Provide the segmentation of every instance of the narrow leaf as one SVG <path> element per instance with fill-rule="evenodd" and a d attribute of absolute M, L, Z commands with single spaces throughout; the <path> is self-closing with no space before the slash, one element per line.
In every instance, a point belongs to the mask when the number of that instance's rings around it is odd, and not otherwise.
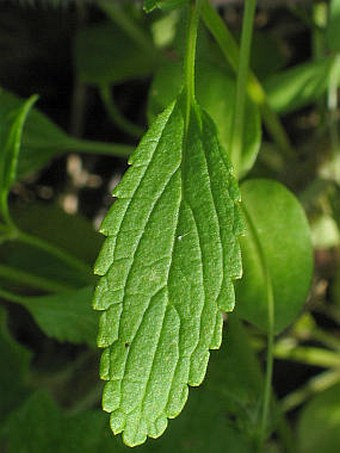
<path fill-rule="evenodd" d="M 1 150 L 0 157 L 0 192 L 2 201 L 1 208 L 4 209 L 4 204 L 11 186 L 16 177 L 18 158 L 21 147 L 23 128 L 28 114 L 37 97 L 33 96 L 26 101 L 20 104 L 18 108 L 11 109 L 1 118 L 0 141 Z"/>
<path fill-rule="evenodd" d="M 188 396 L 188 385 L 200 385 L 204 377 L 209 357 L 209 349 L 218 349 L 221 343 L 222 311 L 231 311 L 234 306 L 233 280 L 241 275 L 240 252 L 237 237 L 242 230 L 238 205 L 239 192 L 230 167 L 217 140 L 215 128 L 210 118 L 197 105 L 191 108 L 190 122 L 185 129 L 185 115 L 181 102 L 177 100 L 157 118 L 130 160 L 131 167 L 114 193 L 117 199 L 100 228 L 107 237 L 95 267 L 96 273 L 102 276 L 95 292 L 94 309 L 105 311 L 101 317 L 98 344 L 105 349 L 101 364 L 101 378 L 108 381 L 104 390 L 103 409 L 111 413 L 111 427 L 114 433 L 124 432 L 124 442 L 131 446 L 143 443 L 147 436 L 157 438 L 165 430 L 168 418 L 175 418 L 182 409 Z"/>
<path fill-rule="evenodd" d="M 299 109 L 316 101 L 326 91 L 334 62 L 334 58 L 330 57 L 310 63 L 304 63 L 287 70 L 277 73 L 265 80 L 264 85 L 265 90 L 268 96 L 269 105 L 277 112 L 282 113 L 288 113 Z"/>

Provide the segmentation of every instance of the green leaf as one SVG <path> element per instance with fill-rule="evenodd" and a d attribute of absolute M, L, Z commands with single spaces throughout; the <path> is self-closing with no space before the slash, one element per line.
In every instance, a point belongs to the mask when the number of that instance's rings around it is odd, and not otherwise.
<path fill-rule="evenodd" d="M 246 330 L 235 316 L 231 314 L 227 321 L 227 327 L 221 349 L 211 355 L 210 363 L 205 382 L 200 388 L 192 390 L 188 403 L 180 416 L 169 427 L 163 437 L 138 448 L 141 453 L 166 453 L 176 451 L 180 453 L 187 453 L 191 452 L 200 453 L 221 453 L 228 445 L 228 451 L 240 453 L 248 453 L 254 451 L 253 443 L 256 439 L 260 418 L 261 399 L 263 387 L 263 377 L 257 360 L 251 347 Z M 123 447 L 121 451 L 130 451 L 127 447 Z"/>
<path fill-rule="evenodd" d="M 132 165 L 114 193 L 117 200 L 103 222 L 101 232 L 108 236 L 95 266 L 96 273 L 102 276 L 95 292 L 94 309 L 105 311 L 101 317 L 98 345 L 105 348 L 101 364 L 101 378 L 108 381 L 104 389 L 103 409 L 111 413 L 111 427 L 114 433 L 124 432 L 124 442 L 131 446 L 143 443 L 147 436 L 157 438 L 167 427 L 167 418 L 175 418 L 182 409 L 188 396 L 188 385 L 198 386 L 204 378 L 209 357 L 209 349 L 218 349 L 221 343 L 222 311 L 231 311 L 234 306 L 233 280 L 241 275 L 240 253 L 237 238 L 242 229 L 238 205 L 239 192 L 228 162 L 218 142 L 214 125 L 205 112 L 195 105 L 190 112 L 190 122 L 186 131 L 184 108 L 180 100 L 169 107 L 159 116 L 142 141 L 130 161 Z"/>
<path fill-rule="evenodd" d="M 0 122 L 1 126 L 0 133 L 0 146 L 1 150 L 0 157 L 0 194 L 1 198 L 0 209 L 2 210 L 2 214 L 6 217 L 7 198 L 10 188 L 16 177 L 18 160 L 21 145 L 23 129 L 28 114 L 33 104 L 37 100 L 36 96 L 33 96 L 16 108 L 12 108 L 2 113 Z"/>
<path fill-rule="evenodd" d="M 340 439 L 340 383 L 339 383 L 316 396 L 305 406 L 301 414 L 298 426 L 298 438 L 299 452 L 304 453 L 316 453 L 322 451 L 326 453 L 336 453 L 339 451 Z"/>
<path fill-rule="evenodd" d="M 313 262 L 310 234 L 308 223 L 303 210 L 299 203 L 292 193 L 278 182 L 267 180 L 247 180 L 241 187 L 247 234 L 241 240 L 244 276 L 237 286 L 238 314 L 245 319 L 264 330 L 268 330 L 268 296 L 266 290 L 269 284 L 273 291 L 274 305 L 275 333 L 280 332 L 292 322 L 300 312 L 308 294 L 312 276 Z"/>
<path fill-rule="evenodd" d="M 39 452 L 60 453 L 105 453 L 121 451 L 115 439 L 109 437 L 105 428 L 106 417 L 98 411 L 87 411 L 71 416 L 65 414 L 47 393 L 41 391 L 34 394 L 10 417 L 7 428 L 7 453 L 35 453 Z"/>
<path fill-rule="evenodd" d="M 94 284 L 94 279 L 90 271 L 85 273 L 67 265 L 62 261 L 46 252 L 17 241 L 8 241 L 0 245 L 0 282 L 11 291 L 27 293 L 27 288 L 33 288 L 50 292 L 58 292 L 70 290 Z M 84 261 L 89 263 L 93 262 L 102 243 L 102 237 L 95 232 L 90 222 L 80 216 L 74 216 L 68 215 L 55 205 L 48 205 L 36 203 L 30 203 L 26 205 L 20 204 L 20 206 L 13 205 L 11 212 L 15 223 L 21 230 L 46 240 L 50 243 Z M 48 222 L 42 222 L 41 219 L 48 219 Z M 82 240 L 78 241 L 80 236 Z"/>
<path fill-rule="evenodd" d="M 335 58 L 329 57 L 324 59 L 309 63 L 304 63 L 276 74 L 270 77 L 264 81 L 264 88 L 267 94 L 270 106 L 276 111 L 280 113 L 288 113 L 299 109 L 314 102 L 319 99 L 321 95 L 325 93 L 329 82 L 329 77 L 331 73 Z"/>
<path fill-rule="evenodd" d="M 208 113 L 212 118 L 216 124 L 220 141 L 227 152 L 230 147 L 230 138 L 232 130 L 235 101 L 235 96 L 236 84 L 234 78 L 223 69 L 205 61 L 200 61 L 198 65 L 196 87 L 196 94 L 198 102 Z M 155 77 L 150 90 L 149 99 L 149 115 L 151 118 L 163 110 L 165 106 L 175 99 L 181 89 L 182 81 L 182 68 L 181 63 L 167 62 L 162 65 Z M 240 174 L 243 175 L 252 167 L 256 159 L 261 143 L 261 124 L 259 111 L 257 107 L 254 103 L 247 99 L 245 115 L 247 119 L 244 129 L 243 150 L 241 158 L 240 170 Z M 228 92 L 228 96 L 224 95 Z"/>
<path fill-rule="evenodd" d="M 0 307 L 0 354 L 2 366 L 0 376 L 0 421 L 1 427 L 6 416 L 21 403 L 23 398 L 26 396 L 28 389 L 25 383 L 31 358 L 30 352 L 12 338 L 7 326 L 7 314 L 4 308 Z"/>
<path fill-rule="evenodd" d="M 141 452 L 154 452 L 171 453 L 175 451 L 182 453 L 194 452 L 199 453 L 221 453 L 228 445 L 228 451 L 238 453 L 248 453 L 253 451 L 252 446 L 256 426 L 259 422 L 260 407 L 263 379 L 258 363 L 250 346 L 247 333 L 235 316 L 231 316 L 227 323 L 226 336 L 220 351 L 212 353 L 205 383 L 201 387 L 192 391 L 187 405 L 175 423 L 171 424 L 162 438 L 145 446 L 140 448 Z"/>
<path fill-rule="evenodd" d="M 80 30 L 76 36 L 75 45 L 75 62 L 77 71 L 80 78 L 85 82 L 97 85 L 104 84 L 114 84 L 124 82 L 131 79 L 144 78 L 152 74 L 157 63 L 156 52 L 148 51 L 144 50 L 115 24 L 111 22 L 105 24 L 93 25 Z"/>
<path fill-rule="evenodd" d="M 21 179 L 26 176 L 35 173 L 51 161 L 52 158 L 59 156 L 66 152 L 73 151 L 107 154 L 116 155 L 127 156 L 130 151 L 129 147 L 124 145 L 108 144 L 100 142 L 94 142 L 83 140 L 78 140 L 69 136 L 60 128 L 37 109 L 32 109 L 28 117 L 23 131 L 22 146 L 18 163 L 17 178 Z M 18 111 L 23 108 L 24 101 L 12 94 L 0 88 L 0 118 L 6 118 L 10 116 L 12 111 Z M 0 141 L 3 147 L 6 135 L 8 132 L 8 124 L 2 119 L 0 129 Z"/>
<path fill-rule="evenodd" d="M 96 343 L 98 318 L 91 308 L 91 302 L 93 294 L 93 287 L 88 287 L 82 289 L 61 294 L 33 297 L 20 297 L 19 302 L 30 312 L 37 324 L 46 335 L 62 342 L 66 341 L 77 344 L 86 343 L 93 347 Z"/>
<path fill-rule="evenodd" d="M 330 2 L 328 22 L 326 33 L 328 47 L 331 51 L 336 52 L 340 51 L 340 0 L 331 0 Z"/>
<path fill-rule="evenodd" d="M 181 7 L 188 3 L 188 0 L 144 0 L 144 10 L 148 13 L 152 11 L 157 8 L 159 8 L 167 11 Z"/>

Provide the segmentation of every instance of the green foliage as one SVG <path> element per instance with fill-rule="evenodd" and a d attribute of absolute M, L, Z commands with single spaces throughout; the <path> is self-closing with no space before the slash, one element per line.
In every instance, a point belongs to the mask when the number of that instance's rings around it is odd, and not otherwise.
<path fill-rule="evenodd" d="M 339 405 L 340 397 L 340 384 L 336 384 L 322 393 L 314 397 L 306 406 L 302 412 L 298 427 L 299 451 L 302 453 L 311 453 L 318 452 L 321 448 L 324 452 L 331 453 L 335 453 L 338 451 L 340 439 L 340 409 Z"/>
<path fill-rule="evenodd" d="M 274 110 L 280 113 L 287 113 L 299 109 L 316 101 L 326 91 L 334 62 L 332 56 L 318 61 L 305 63 L 272 75 L 263 83 L 268 96 L 269 103 Z"/>
<path fill-rule="evenodd" d="M 17 170 L 17 178 L 20 179 L 40 170 L 50 162 L 52 158 L 59 156 L 68 151 L 75 151 L 127 156 L 131 150 L 129 146 L 110 144 L 80 140 L 69 136 L 60 128 L 37 109 L 32 109 L 27 118 L 28 111 L 25 111 L 25 106 L 31 108 L 30 102 L 32 102 L 35 98 L 27 103 L 1 88 L 0 89 L 0 117 L 7 118 L 7 121 L 12 121 L 14 112 L 22 111 L 24 116 L 21 116 L 21 120 L 26 120 L 24 130 L 20 132 L 23 134 L 21 146 L 20 157 Z M 6 134 L 9 134 L 8 128 L 3 121 L 0 131 L 0 140 L 4 147 L 7 138 Z M 21 142 L 19 138 L 17 145 Z"/>
<path fill-rule="evenodd" d="M 340 52 L 340 37 L 339 33 L 340 27 L 340 4 L 339 0 L 330 0 L 329 16 L 329 20 L 326 33 L 327 44 L 330 50 L 334 52 Z"/>
<path fill-rule="evenodd" d="M 19 155 L 24 124 L 30 110 L 37 97 L 32 97 L 18 108 L 11 108 L 4 112 L 1 127 L 4 128 L 0 132 L 0 145 L 2 149 L 0 160 L 0 192 L 1 202 L 0 204 L 1 214 L 6 221 L 8 216 L 7 209 L 7 199 L 10 188 L 16 177 L 18 159 Z"/>
<path fill-rule="evenodd" d="M 24 403 L 10 418 L 6 428 L 7 452 L 12 453 L 17 452 L 34 453 L 38 451 L 48 451 L 52 453 L 67 453 L 80 451 L 89 453 L 102 452 L 115 452 L 120 450 L 114 447 L 114 443 L 105 432 L 105 417 L 97 411 L 86 411 L 80 414 L 69 416 L 63 413 L 47 393 L 41 392 L 36 392 L 29 398 Z"/>
<path fill-rule="evenodd" d="M 275 332 L 278 333 L 292 323 L 301 310 L 309 290 L 313 266 L 311 242 L 308 223 L 303 211 L 295 197 L 283 186 L 277 182 L 268 180 L 247 180 L 241 187 L 247 234 L 241 239 L 241 243 L 244 271 L 244 276 L 237 286 L 238 313 L 245 319 L 262 329 L 268 330 L 268 285 L 272 288 L 274 303 L 274 314 Z"/>
<path fill-rule="evenodd" d="M 207 111 L 214 121 L 216 125 L 220 141 L 225 150 L 224 153 L 228 152 L 230 148 L 230 139 L 233 123 L 233 115 L 235 107 L 235 90 L 236 86 L 235 81 L 231 75 L 223 68 L 216 67 L 216 65 L 206 61 L 198 61 L 198 65 L 196 85 L 196 94 L 199 104 Z M 182 66 L 180 63 L 168 62 L 163 64 L 155 76 L 150 90 L 149 99 L 149 117 L 152 118 L 164 109 L 166 105 L 175 99 L 183 83 L 182 70 Z M 246 106 L 246 110 L 245 114 L 247 119 L 244 130 L 243 147 L 239 172 L 243 175 L 251 168 L 255 161 L 260 146 L 261 138 L 261 128 L 259 111 L 256 105 L 248 99 Z M 220 96 L 224 92 L 229 94 L 226 96 Z"/>
<path fill-rule="evenodd" d="M 202 0 L 146 0 L 142 3 L 100 0 L 90 3 L 36 2 L 66 6 L 58 9 L 31 12 L 7 5 L 0 23 L 0 40 L 14 55 L 0 61 L 1 85 L 19 93 L 40 93 L 42 106 L 78 137 L 72 137 L 34 106 L 36 95 L 24 101 L 4 89 L 0 89 L 0 354 L 2 361 L 0 380 L 0 450 L 8 452 L 127 452 L 132 445 L 142 452 L 236 452 L 285 451 L 334 453 L 339 449 L 339 369 L 340 275 L 338 267 L 340 210 L 339 197 L 339 1 L 317 2 L 310 8 L 300 2 L 280 16 L 275 9 L 277 3 L 259 13 L 253 43 L 251 39 L 256 1 L 247 0 L 245 10 Z M 115 199 L 100 228 L 105 240 L 92 227 L 102 219 L 103 197 L 122 175 L 121 162 L 99 156 L 128 157 L 145 128 L 146 117 L 151 125 L 129 160 L 131 165 L 114 191 Z M 64 80 L 69 70 L 60 71 L 54 62 L 65 54 L 62 68 L 73 68 L 71 102 Z M 88 218 L 63 212 L 70 198 Z M 58 92 L 49 80 L 42 88 L 39 82 L 45 71 L 49 79 L 58 73 Z M 98 380 L 96 340 L 102 351 L 100 374 L 105 386 Z M 116 139 L 125 144 L 88 140 L 77 136 Z M 17 32 L 12 46 L 6 42 L 13 28 Z M 66 157 L 69 152 L 91 155 Z M 313 278 L 313 245 L 316 271 Z M 26 84 L 17 83 L 23 73 Z M 98 409 L 101 398 L 105 414 Z M 281 360 L 274 369 L 274 358 Z M 293 418 L 285 414 L 294 409 Z"/>
<path fill-rule="evenodd" d="M 184 5 L 189 1 L 187 0 L 144 0 L 144 8 L 146 12 L 150 12 L 157 8 L 158 8 L 162 9 L 166 11 L 174 9 L 180 7 Z"/>
<path fill-rule="evenodd" d="M 2 426 L 8 414 L 20 404 L 28 392 L 28 388 L 26 382 L 31 355 L 28 350 L 15 341 L 9 332 L 7 324 L 8 323 L 7 314 L 4 308 L 0 307 L 0 354 L 3 366 L 1 371 L 0 378 L 1 397 L 0 400 L 0 421 Z"/>
<path fill-rule="evenodd" d="M 75 57 L 76 67 L 79 77 L 84 81 L 93 84 L 111 83 L 113 84 L 132 79 L 144 78 L 152 74 L 155 66 L 157 62 L 155 49 L 145 48 L 131 38 L 118 27 L 111 23 L 95 25 L 80 30 L 76 38 L 75 45 Z M 92 58 L 88 58 L 89 52 Z"/>
<path fill-rule="evenodd" d="M 235 238 L 242 230 L 238 209 L 239 193 L 230 171 L 230 166 L 216 138 L 215 128 L 210 118 L 196 105 L 191 108 L 189 125 L 185 127 L 185 114 L 181 98 L 158 117 L 130 160 L 131 167 L 113 194 L 118 198 L 102 224 L 101 232 L 108 236 L 95 267 L 96 273 L 102 277 L 96 289 L 93 307 L 104 312 L 101 318 L 98 342 L 99 346 L 106 348 L 102 356 L 101 378 L 108 381 L 104 389 L 103 408 L 111 414 L 111 427 L 114 433 L 124 432 L 124 441 L 131 446 L 143 443 L 147 435 L 158 438 L 167 426 L 167 417 L 175 418 L 182 409 L 188 394 L 187 384 L 199 386 L 205 375 L 210 349 L 217 349 L 221 344 L 222 311 L 231 311 L 234 305 L 232 280 L 241 274 L 239 247 Z"/>
<path fill-rule="evenodd" d="M 54 295 L 34 297 L 22 297 L 17 301 L 26 308 L 31 313 L 37 324 L 47 336 L 62 342 L 66 341 L 77 344 L 82 343 L 86 343 L 93 347 L 96 343 L 97 329 L 98 321 L 91 311 L 91 301 L 93 293 L 93 286 L 79 290 Z"/>

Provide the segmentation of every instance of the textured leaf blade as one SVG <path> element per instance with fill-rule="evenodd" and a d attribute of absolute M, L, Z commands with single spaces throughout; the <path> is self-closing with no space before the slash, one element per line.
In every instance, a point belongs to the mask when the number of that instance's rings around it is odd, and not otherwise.
<path fill-rule="evenodd" d="M 101 230 L 107 237 L 95 267 L 96 273 L 102 276 L 95 292 L 94 307 L 105 312 L 101 316 L 98 345 L 105 348 L 101 365 L 101 377 L 107 381 L 103 397 L 103 409 L 111 413 L 111 427 L 114 433 L 124 432 L 124 442 L 131 446 L 143 443 L 147 436 L 158 437 L 165 430 L 168 418 L 175 418 L 184 406 L 188 393 L 188 385 L 199 385 L 204 378 L 210 350 L 218 348 L 221 342 L 222 310 L 232 310 L 234 304 L 233 279 L 241 275 L 240 255 L 237 237 L 242 227 L 239 214 L 239 191 L 216 137 L 216 131 L 210 118 L 197 107 L 192 108 L 190 123 L 186 131 L 182 102 L 176 102 L 158 117 L 131 159 L 131 167 L 114 193 L 117 199 L 103 223 Z"/>

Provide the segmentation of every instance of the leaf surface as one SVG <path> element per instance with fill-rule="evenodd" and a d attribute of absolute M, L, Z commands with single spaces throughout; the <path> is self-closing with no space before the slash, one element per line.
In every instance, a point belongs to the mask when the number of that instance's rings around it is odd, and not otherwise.
<path fill-rule="evenodd" d="M 208 113 L 215 122 L 221 144 L 227 153 L 230 147 L 230 138 L 233 126 L 233 120 L 235 105 L 235 97 L 236 83 L 233 76 L 229 74 L 225 69 L 220 67 L 201 58 L 198 63 L 197 77 L 196 84 L 197 99 L 199 103 Z M 175 99 L 181 88 L 182 82 L 182 67 L 181 63 L 169 62 L 164 62 L 154 78 L 149 94 L 148 109 L 151 118 L 164 109 L 167 104 Z M 243 175 L 252 167 L 256 159 L 261 143 L 261 125 L 259 109 L 254 103 L 247 99 L 245 113 L 247 120 L 244 127 L 243 146 L 239 172 Z"/>
<path fill-rule="evenodd" d="M 24 401 L 21 407 L 10 416 L 6 428 L 6 450 L 10 453 L 22 452 L 29 453 L 43 452 L 56 453 L 116 453 L 121 451 L 117 441 L 110 436 L 106 427 L 106 417 L 100 411 L 90 410 L 83 411 L 74 415 L 67 415 L 51 397 L 46 391 L 37 391 Z"/>
<path fill-rule="evenodd" d="M 209 349 L 218 349 L 221 343 L 222 311 L 231 311 L 234 305 L 233 280 L 241 275 L 240 251 L 237 237 L 242 229 L 238 205 L 239 192 L 230 167 L 216 137 L 216 131 L 210 118 L 197 105 L 191 108 L 190 121 L 186 130 L 184 109 L 180 100 L 166 109 L 157 119 L 143 139 L 130 161 L 132 165 L 113 194 L 118 198 L 102 224 L 101 230 L 107 237 L 95 267 L 96 273 L 102 276 L 95 292 L 94 309 L 105 311 L 101 317 L 98 344 L 105 349 L 101 364 L 101 378 L 108 381 L 104 389 L 103 409 L 111 413 L 111 427 L 114 433 L 124 432 L 124 442 L 131 446 L 143 443 L 147 436 L 157 438 L 165 430 L 168 418 L 175 418 L 182 409 L 188 396 L 188 385 L 199 385 L 204 377 L 209 357 Z"/>
<path fill-rule="evenodd" d="M 22 297 L 22 304 L 32 315 L 37 324 L 48 337 L 52 337 L 62 342 L 66 341 L 77 344 L 86 343 L 93 347 L 96 342 L 97 327 L 98 321 L 96 314 L 91 309 L 91 302 L 93 291 L 93 287 L 88 287 L 83 289 L 60 294 L 34 297 Z"/>
<path fill-rule="evenodd" d="M 264 87 L 267 94 L 270 106 L 278 113 L 288 113 L 299 109 L 316 101 L 326 91 L 334 62 L 332 56 L 324 59 L 313 62 L 303 63 L 292 68 L 275 74 L 267 78 L 264 82 Z"/>
<path fill-rule="evenodd" d="M 316 395 L 306 404 L 301 412 L 300 418 L 298 424 L 298 439 L 299 451 L 302 453 L 316 453 L 320 451 L 327 453 L 337 453 L 339 449 L 340 439 L 340 408 L 339 404 L 340 398 L 340 383 L 339 383 Z"/>
<path fill-rule="evenodd" d="M 75 61 L 78 74 L 81 79 L 87 83 L 96 84 L 108 83 L 112 84 L 125 82 L 127 80 L 149 77 L 153 73 L 157 60 L 156 55 L 156 51 L 147 51 L 142 48 L 135 42 L 115 24 L 110 22 L 106 24 L 93 25 L 79 31 L 76 36 L 75 47 Z"/>
<path fill-rule="evenodd" d="M 7 313 L 3 307 L 0 307 L 0 354 L 2 366 L 0 376 L 0 422 L 2 427 L 5 417 L 20 404 L 28 392 L 28 387 L 25 382 L 27 377 L 31 357 L 31 353 L 13 338 L 7 326 Z"/>
<path fill-rule="evenodd" d="M 5 209 L 4 204 L 12 184 L 15 180 L 17 171 L 18 160 L 21 144 L 23 129 L 28 114 L 33 104 L 36 100 L 36 96 L 33 96 L 18 106 L 13 107 L 2 113 L 0 123 L 0 145 L 1 149 L 0 158 L 0 187 L 1 201 L 0 208 Z"/>
<path fill-rule="evenodd" d="M 68 151 L 91 152 L 95 153 L 101 151 L 103 154 L 127 156 L 129 152 L 129 146 L 111 144 L 112 148 L 112 153 L 109 144 L 93 141 L 86 141 L 77 139 L 66 134 L 62 129 L 36 108 L 33 108 L 27 118 L 23 131 L 22 141 L 20 155 L 17 168 L 17 180 L 38 171 L 46 165 L 55 157 L 59 156 Z M 5 90 L 0 88 L 0 143 L 4 146 L 8 132 L 9 124 L 5 119 L 13 112 L 18 111 L 23 108 L 25 101 L 17 97 L 13 94 Z"/>
<path fill-rule="evenodd" d="M 312 276 L 313 264 L 312 250 L 309 226 L 303 210 L 297 199 L 291 192 L 278 182 L 262 179 L 247 180 L 241 187 L 243 206 L 245 214 L 247 234 L 240 240 L 241 244 L 244 274 L 242 279 L 237 286 L 238 315 L 264 330 L 268 330 L 268 297 L 266 289 L 269 282 L 273 292 L 274 305 L 275 333 L 280 332 L 292 322 L 300 312 L 305 301 L 309 290 Z"/>

